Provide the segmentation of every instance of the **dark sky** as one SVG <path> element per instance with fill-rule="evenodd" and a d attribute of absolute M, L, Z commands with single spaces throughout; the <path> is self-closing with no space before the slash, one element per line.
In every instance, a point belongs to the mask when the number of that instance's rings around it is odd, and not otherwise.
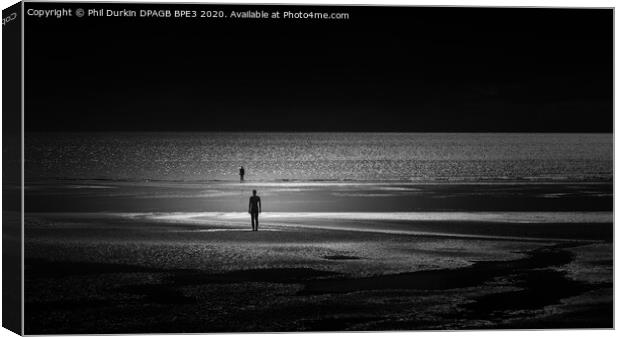
<path fill-rule="evenodd" d="M 241 11 L 250 9 L 349 12 L 350 20 L 338 21 L 303 20 L 90 18 L 41 19 L 26 17 L 25 69 L 26 129 L 31 131 L 156 130 L 181 131 L 463 131 L 611 132 L 613 127 L 613 13 L 611 9 L 524 9 L 387 7 L 324 7 L 155 5 L 151 8 Z M 26 3 L 26 8 L 111 8 L 144 9 L 147 5 L 62 4 Z"/>

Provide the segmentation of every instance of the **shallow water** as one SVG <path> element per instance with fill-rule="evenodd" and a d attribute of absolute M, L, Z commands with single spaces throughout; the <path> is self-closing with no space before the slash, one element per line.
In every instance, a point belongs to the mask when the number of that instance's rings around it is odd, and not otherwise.
<path fill-rule="evenodd" d="M 348 181 L 411 181 L 422 182 L 445 181 L 588 181 L 611 180 L 613 172 L 613 134 L 516 134 L 464 133 L 201 133 L 27 133 L 25 141 L 26 181 L 53 179 L 86 179 L 143 181 L 147 180 L 184 181 L 238 180 L 238 166 L 246 167 L 246 179 L 250 181 Z"/>

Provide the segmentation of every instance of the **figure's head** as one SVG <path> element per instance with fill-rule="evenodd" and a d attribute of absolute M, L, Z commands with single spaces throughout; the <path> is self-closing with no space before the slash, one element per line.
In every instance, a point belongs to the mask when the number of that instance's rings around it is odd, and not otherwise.
<path fill-rule="evenodd" d="M 257 193 L 257 192 L 258 191 L 254 190 L 252 192 L 255 197 Z"/>

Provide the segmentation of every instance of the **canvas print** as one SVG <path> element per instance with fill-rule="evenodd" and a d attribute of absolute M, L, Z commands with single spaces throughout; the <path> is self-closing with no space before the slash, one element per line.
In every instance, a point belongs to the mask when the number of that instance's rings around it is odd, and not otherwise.
<path fill-rule="evenodd" d="M 25 2 L 24 7 L 24 330 L 27 334 L 72 334 L 348 331 L 503 329 L 613 328 L 613 10 L 598 8 L 526 8 L 276 5 L 236 5 Z"/>

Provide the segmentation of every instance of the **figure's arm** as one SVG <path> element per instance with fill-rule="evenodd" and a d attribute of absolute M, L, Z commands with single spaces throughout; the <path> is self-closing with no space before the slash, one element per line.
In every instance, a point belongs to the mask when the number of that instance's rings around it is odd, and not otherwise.
<path fill-rule="evenodd" d="M 251 213 L 251 209 L 252 203 L 250 198 L 248 209 L 248 213 Z"/>
<path fill-rule="evenodd" d="M 258 198 L 258 210 L 260 214 L 262 211 L 262 205 L 261 200 L 262 199 Z"/>

